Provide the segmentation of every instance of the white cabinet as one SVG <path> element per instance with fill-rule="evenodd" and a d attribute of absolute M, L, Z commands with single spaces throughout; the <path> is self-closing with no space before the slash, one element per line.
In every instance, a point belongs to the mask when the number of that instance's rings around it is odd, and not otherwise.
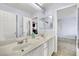
<path fill-rule="evenodd" d="M 43 45 L 42 45 L 37 48 L 33 50 L 33 56 L 43 56 L 44 54 L 44 52 Z"/>
<path fill-rule="evenodd" d="M 24 55 L 25 56 L 51 56 L 52 52 L 53 54 L 54 48 L 54 42 L 52 38 L 48 40 L 48 41 L 41 45 L 29 52 Z"/>
<path fill-rule="evenodd" d="M 42 45 L 44 45 L 44 56 L 47 56 L 48 54 L 48 48 L 49 50 L 48 46 L 49 48 L 48 44 L 48 41 Z"/>
<path fill-rule="evenodd" d="M 54 51 L 54 39 L 52 38 L 50 39 L 45 43 L 44 44 L 44 56 L 51 56 Z"/>
<path fill-rule="evenodd" d="M 43 45 L 42 45 L 38 47 L 26 54 L 23 56 L 43 56 L 44 55 L 43 50 L 44 52 Z"/>
<path fill-rule="evenodd" d="M 49 44 L 48 49 L 48 55 L 51 56 L 54 50 L 54 39 L 52 37 L 48 42 L 48 46 Z"/>
<path fill-rule="evenodd" d="M 32 56 L 33 54 L 33 52 L 31 51 L 25 54 L 23 55 L 25 56 Z"/>

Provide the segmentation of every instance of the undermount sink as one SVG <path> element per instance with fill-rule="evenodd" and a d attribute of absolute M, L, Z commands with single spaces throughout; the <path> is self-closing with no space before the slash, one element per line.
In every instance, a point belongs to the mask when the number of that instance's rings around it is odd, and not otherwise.
<path fill-rule="evenodd" d="M 33 45 L 31 43 L 27 43 L 25 44 L 18 44 L 17 46 L 13 47 L 13 51 L 17 52 L 18 51 L 22 51 L 22 52 L 27 49 L 28 49 Z"/>
<path fill-rule="evenodd" d="M 20 44 L 17 44 L 11 49 L 15 52 L 23 52 L 23 51 L 31 49 L 31 48 L 35 42 L 38 42 L 40 38 L 38 36 L 37 38 L 33 40 L 34 39 L 30 39 L 26 42 L 24 42 Z"/>

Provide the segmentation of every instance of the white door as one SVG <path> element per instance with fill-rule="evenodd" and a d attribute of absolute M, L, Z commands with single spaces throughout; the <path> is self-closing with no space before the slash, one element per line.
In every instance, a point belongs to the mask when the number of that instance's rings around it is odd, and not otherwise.
<path fill-rule="evenodd" d="M 74 53 L 74 55 L 76 55 L 77 17 L 76 17 L 76 5 L 73 5 L 63 8 L 57 10 L 57 21 L 58 22 L 57 25 L 58 26 L 57 29 L 59 30 L 57 32 L 58 32 L 58 34 L 57 35 L 58 35 L 58 41 L 57 42 L 59 43 L 57 45 L 58 45 L 58 51 L 61 51 L 62 52 L 64 49 L 62 49 L 62 47 L 65 47 L 66 49 L 68 49 L 69 52 L 73 51 L 72 54 Z M 66 40 L 71 40 L 70 42 L 68 41 L 69 43 L 73 41 L 73 48 L 72 47 L 70 47 L 64 44 L 64 45 L 59 45 L 62 44 L 63 42 L 66 42 Z M 67 39 L 64 39 L 64 38 L 67 38 Z M 59 35 L 58 34 L 59 34 Z M 63 39 L 62 39 L 63 38 Z M 64 40 L 63 39 L 64 39 Z M 71 40 L 72 39 L 72 40 Z M 62 40 L 63 40 L 63 41 Z M 62 50 L 62 51 L 61 51 Z"/>
<path fill-rule="evenodd" d="M 23 35 L 25 36 L 30 35 L 31 25 L 30 18 L 26 17 L 23 16 Z"/>

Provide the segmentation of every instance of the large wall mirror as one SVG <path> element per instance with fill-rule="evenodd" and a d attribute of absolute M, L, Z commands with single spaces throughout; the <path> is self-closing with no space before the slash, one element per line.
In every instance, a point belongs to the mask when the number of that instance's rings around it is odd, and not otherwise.
<path fill-rule="evenodd" d="M 31 19 L 28 17 L 20 15 L 17 15 L 13 13 L 1 10 L 0 11 L 0 45 L 8 44 L 9 43 L 17 41 L 16 40 L 16 38 L 24 36 L 30 35 L 31 31 L 31 27 L 30 29 L 31 25 Z"/>
<path fill-rule="evenodd" d="M 48 16 L 46 17 L 40 18 L 38 22 L 39 32 L 39 33 L 43 33 L 53 30 L 53 17 L 52 16 Z"/>
<path fill-rule="evenodd" d="M 0 40 L 5 40 L 4 38 L 9 39 L 9 38 L 15 38 L 16 37 L 16 15 L 8 12 L 5 12 L 5 11 L 0 10 L 0 37 L 1 39 Z M 5 37 L 3 38 L 3 37 Z"/>
<path fill-rule="evenodd" d="M 12 39 L 16 38 L 16 15 L 12 13 L 0 10 L 0 44 L 3 44 L 3 41 L 5 41 L 5 43 L 9 43 L 6 41 L 12 41 Z"/>

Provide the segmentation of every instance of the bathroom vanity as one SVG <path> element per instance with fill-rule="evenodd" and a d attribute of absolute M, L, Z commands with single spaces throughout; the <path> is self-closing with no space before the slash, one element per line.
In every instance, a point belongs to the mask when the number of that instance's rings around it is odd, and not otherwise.
<path fill-rule="evenodd" d="M 54 33 L 55 35 L 53 28 L 53 22 L 52 18 L 46 17 L 42 18 L 42 19 L 39 17 L 34 17 L 33 19 L 27 16 L 22 15 L 18 14 L 20 15 L 13 13 L 9 12 L 0 10 L 0 23 L 1 21 L 0 26 L 1 29 L 0 30 L 1 35 L 0 33 L 0 56 L 51 56 L 54 51 L 56 46 L 53 45 L 57 44 L 54 42 L 56 41 L 55 38 L 56 40 Z M 32 37 L 33 38 L 30 37 L 33 32 L 35 33 L 35 37 L 34 38 Z M 38 34 L 42 34 L 40 33 L 44 34 L 44 38 L 42 35 L 38 35 Z M 11 43 L 10 42 L 9 44 L 10 40 L 12 40 Z M 21 43 L 20 40 L 23 40 Z M 50 22 L 47 20 L 51 20 Z M 4 37 L 5 39 L 5 40 L 3 39 Z M 26 36 L 24 37 L 21 36 Z M 1 41 L 6 41 L 4 42 Z"/>
<path fill-rule="evenodd" d="M 17 44 L 17 42 L 13 42 L 13 43 L 1 46 L 0 47 L 0 55 L 1 55 L 5 56 L 3 55 L 8 56 L 51 56 L 51 55 L 54 51 L 54 36 L 52 36 L 48 34 L 43 37 L 41 36 L 37 36 L 35 39 L 31 38 L 27 39 L 27 42 L 25 42 L 21 44 Z M 23 39 L 26 40 L 26 38 Z"/>

